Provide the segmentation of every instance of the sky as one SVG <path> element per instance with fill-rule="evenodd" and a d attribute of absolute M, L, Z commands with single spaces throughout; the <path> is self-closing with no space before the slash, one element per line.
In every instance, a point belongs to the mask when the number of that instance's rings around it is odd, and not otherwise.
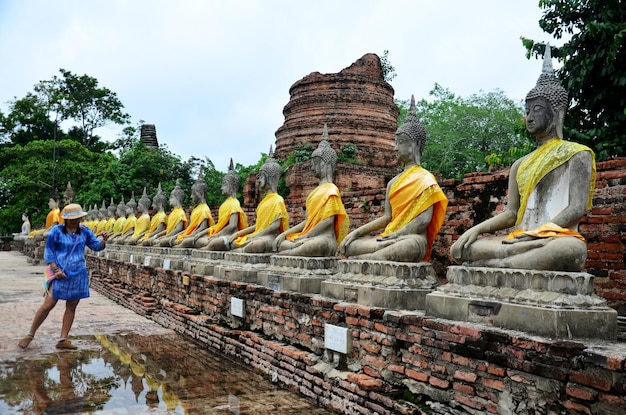
<path fill-rule="evenodd" d="M 539 76 L 542 63 L 534 58 L 526 59 L 520 36 L 561 46 L 538 26 L 542 13 L 537 0 L 399 0 L 393 1 L 371 0 L 196 0 L 175 1 L 147 0 L 0 0 L 0 111 L 8 113 L 8 102 L 23 97 L 39 82 L 60 75 L 59 68 L 98 79 L 98 87 L 105 87 L 116 93 L 135 127 L 142 123 L 155 124 L 159 143 L 184 161 L 192 156 L 211 159 L 218 171 L 227 171 L 230 158 L 245 166 L 255 164 L 275 143 L 275 131 L 284 123 L 283 108 L 289 101 L 289 87 L 311 72 L 337 73 L 369 52 L 382 56 L 385 50 L 397 76 L 391 81 L 397 99 L 426 98 L 436 82 L 461 97 L 501 89 L 511 99 L 522 101 Z M 124 127 L 112 124 L 94 131 L 108 142 L 116 139 Z"/>

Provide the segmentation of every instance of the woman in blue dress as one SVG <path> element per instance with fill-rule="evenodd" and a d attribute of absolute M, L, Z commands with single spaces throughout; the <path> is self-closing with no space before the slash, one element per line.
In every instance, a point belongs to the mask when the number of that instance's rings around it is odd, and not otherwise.
<path fill-rule="evenodd" d="M 89 228 L 80 224 L 81 219 L 86 215 L 79 204 L 70 204 L 65 207 L 61 215 L 65 223 L 53 227 L 47 237 L 44 254 L 44 261 L 53 268 L 54 278 L 49 282 L 49 286 L 44 295 L 44 301 L 36 313 L 29 333 L 18 343 L 21 348 L 27 348 L 38 329 L 59 300 L 66 300 L 66 306 L 62 321 L 61 336 L 56 345 L 57 349 L 77 349 L 76 345 L 72 344 L 67 338 L 73 322 L 77 305 L 81 299 L 89 297 L 89 282 L 84 252 L 86 247 L 97 252 L 104 249 L 109 235 L 107 231 L 102 234 L 102 240 L 97 239 Z"/>

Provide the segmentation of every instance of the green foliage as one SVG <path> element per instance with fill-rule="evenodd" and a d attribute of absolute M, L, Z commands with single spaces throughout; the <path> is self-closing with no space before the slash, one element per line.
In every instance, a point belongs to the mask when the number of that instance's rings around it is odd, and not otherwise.
<path fill-rule="evenodd" d="M 308 142 L 304 143 L 302 142 L 297 145 L 297 149 L 291 152 L 282 165 L 284 172 L 291 166 L 297 163 L 301 163 L 306 161 L 310 159 L 311 155 L 314 150 L 314 146 Z"/>
<path fill-rule="evenodd" d="M 342 146 L 341 145 L 337 160 L 339 162 L 346 162 L 355 164 L 359 164 L 359 161 L 355 158 L 358 150 L 356 145 L 352 143 L 347 144 Z"/>
<path fill-rule="evenodd" d="M 492 92 L 475 94 L 467 98 L 459 97 L 436 83 L 430 94 L 431 101 L 421 100 L 416 103 L 417 116 L 426 128 L 428 135 L 425 149 L 421 159 L 425 168 L 446 178 L 460 178 L 466 173 L 487 170 L 486 157 L 491 154 L 509 154 L 509 149 L 513 147 L 523 149 L 535 142 L 523 128 L 522 117 L 523 111 L 520 105 L 506 97 L 502 91 L 496 90 Z M 408 101 L 395 101 L 402 107 L 401 116 L 406 116 L 406 108 Z"/>
<path fill-rule="evenodd" d="M 396 74 L 395 69 L 391 64 L 389 60 L 389 50 L 384 50 L 382 57 L 380 57 L 381 66 L 382 66 L 383 77 L 385 81 L 390 82 L 395 78 L 397 74 Z"/>
<path fill-rule="evenodd" d="M 539 0 L 539 6 L 545 11 L 538 24 L 545 32 L 560 40 L 564 34 L 572 37 L 559 48 L 551 48 L 553 57 L 557 58 L 564 64 L 557 74 L 568 91 L 572 103 L 565 119 L 564 133 L 567 138 L 586 144 L 594 150 L 599 160 L 626 154 L 626 70 L 626 50 L 623 46 L 626 42 L 626 8 L 621 0 Z M 527 50 L 527 56 L 543 56 L 545 45 L 522 37 L 523 44 Z"/>

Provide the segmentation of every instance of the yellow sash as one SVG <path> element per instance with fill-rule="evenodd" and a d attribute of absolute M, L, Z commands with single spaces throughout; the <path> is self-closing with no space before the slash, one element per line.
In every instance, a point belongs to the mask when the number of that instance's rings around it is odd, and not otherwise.
<path fill-rule="evenodd" d="M 431 206 L 434 206 L 431 221 L 427 228 L 428 247 L 423 261 L 429 261 L 434 240 L 444 221 L 448 201 L 433 175 L 419 165 L 415 165 L 406 170 L 394 183 L 390 189 L 389 200 L 392 211 L 392 219 L 380 236 L 384 236 L 398 231 L 403 228 L 412 220 L 418 216 Z"/>
<path fill-rule="evenodd" d="M 55 209 L 51 209 L 46 218 L 46 229 L 50 228 L 55 222 L 59 224 L 63 223 L 61 219 L 60 213 L 60 209 L 58 208 L 53 208 Z"/>
<path fill-rule="evenodd" d="M 218 212 L 218 222 L 209 228 L 208 235 L 212 236 L 221 231 L 229 223 L 231 215 L 236 212 L 239 215 L 238 230 L 248 227 L 247 218 L 242 209 L 239 200 L 233 197 L 228 197 L 221 205 Z"/>
<path fill-rule="evenodd" d="M 166 231 L 165 235 L 168 235 L 172 233 L 179 223 L 183 222 L 183 231 L 186 227 L 188 222 L 185 212 L 182 208 L 174 208 L 170 213 L 167 218 L 167 222 Z"/>
<path fill-rule="evenodd" d="M 125 234 L 135 227 L 137 222 L 137 218 L 133 215 L 130 215 L 125 221 L 122 229 L 121 234 Z"/>
<path fill-rule="evenodd" d="M 592 156 L 592 174 L 590 179 L 587 205 L 587 209 L 591 209 L 595 184 L 596 169 L 595 162 L 595 156 L 592 150 L 583 145 L 558 138 L 553 138 L 531 153 L 520 163 L 516 178 L 518 185 L 520 197 L 520 205 L 517 216 L 516 226 L 521 223 L 527 205 L 528 199 L 542 178 L 546 176 L 551 171 L 567 162 L 577 153 L 583 151 L 589 151 Z"/>
<path fill-rule="evenodd" d="M 135 228 L 133 233 L 132 238 L 136 238 L 144 232 L 148 230 L 149 230 L 151 224 L 151 220 L 149 215 L 147 213 L 143 213 L 136 221 Z"/>
<path fill-rule="evenodd" d="M 307 219 L 303 231 L 298 233 L 287 235 L 287 240 L 292 240 L 307 233 L 323 220 L 331 216 L 335 216 L 335 235 L 339 244 L 347 234 L 349 227 L 349 219 L 342 202 L 339 190 L 332 182 L 320 185 L 309 194 L 306 201 L 306 211 Z"/>
<path fill-rule="evenodd" d="M 158 211 L 151 219 L 150 224 L 150 228 L 148 232 L 140 239 L 142 241 L 148 238 L 151 234 L 155 232 L 159 225 L 163 223 L 167 224 L 167 216 L 164 211 Z"/>
<path fill-rule="evenodd" d="M 235 240 L 235 244 L 240 245 L 245 243 L 248 238 L 252 237 L 269 226 L 274 222 L 279 219 L 281 220 L 279 229 L 279 233 L 281 233 L 288 229 L 288 215 L 284 201 L 284 199 L 277 193 L 273 192 L 266 195 L 256 208 L 256 219 L 255 230 L 253 233 L 239 237 Z"/>
<path fill-rule="evenodd" d="M 104 226 L 104 230 L 105 230 L 110 233 L 114 232 L 113 231 L 113 227 L 115 223 L 115 218 L 112 217 L 107 220 Z"/>
<path fill-rule="evenodd" d="M 124 217 L 120 217 L 116 219 L 113 226 L 113 234 L 117 235 L 120 234 L 121 234 L 126 218 Z"/>
<path fill-rule="evenodd" d="M 202 203 L 204 204 L 197 205 L 193 210 L 190 216 L 190 222 L 185 231 L 177 236 L 177 240 L 180 241 L 186 236 L 191 235 L 195 231 L 204 220 L 209 219 L 209 226 L 214 226 L 214 221 L 212 217 L 210 209 L 206 203 Z"/>

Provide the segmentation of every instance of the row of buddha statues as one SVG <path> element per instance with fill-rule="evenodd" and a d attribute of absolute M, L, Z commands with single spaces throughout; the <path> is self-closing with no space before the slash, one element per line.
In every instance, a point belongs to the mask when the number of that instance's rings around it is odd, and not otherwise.
<path fill-rule="evenodd" d="M 339 188 L 332 182 L 338 156 L 329 143 L 328 130 L 324 125 L 321 141 L 311 156 L 311 171 L 319 180 L 319 185 L 306 197 L 306 220 L 290 228 L 285 200 L 276 192 L 282 169 L 271 153 L 258 172 L 257 187 L 265 196 L 257 206 L 255 224 L 251 226 L 236 197 L 240 183 L 232 162 L 220 188 L 226 199 L 220 207 L 215 221 L 205 200 L 207 187 L 201 175 L 190 189 L 195 206 L 188 218 L 182 207 L 184 192 L 178 182 L 169 197 L 170 213 L 165 213 L 166 198 L 160 185 L 152 200 L 153 216 L 148 215 L 151 202 L 145 191 L 137 203 L 133 197 L 127 202 L 91 210 L 83 223 L 97 234 L 105 230 L 112 233 L 109 243 L 134 245 L 190 248 L 251 253 L 273 253 L 296 256 L 331 256 L 382 261 L 418 262 L 429 261 L 433 243 L 445 219 L 448 201 L 433 175 L 420 165 L 427 135 L 415 112 L 415 103 L 413 97 L 406 121 L 396 130 L 395 149 L 398 164 L 404 169 L 387 184 L 382 216 L 349 232 L 350 220 L 343 205 Z M 567 93 L 554 75 L 548 45 L 541 75 L 526 97 L 525 116 L 527 130 L 537 139 L 537 149 L 515 162 L 510 169 L 507 205 L 505 211 L 465 231 L 450 248 L 450 256 L 455 263 L 478 266 L 579 272 L 583 268 L 587 254 L 586 243 L 578 231 L 578 224 L 591 205 L 595 181 L 595 156 L 589 148 L 563 139 L 563 122 L 568 103 Z M 505 235 L 495 236 L 511 228 L 515 230 Z"/>

